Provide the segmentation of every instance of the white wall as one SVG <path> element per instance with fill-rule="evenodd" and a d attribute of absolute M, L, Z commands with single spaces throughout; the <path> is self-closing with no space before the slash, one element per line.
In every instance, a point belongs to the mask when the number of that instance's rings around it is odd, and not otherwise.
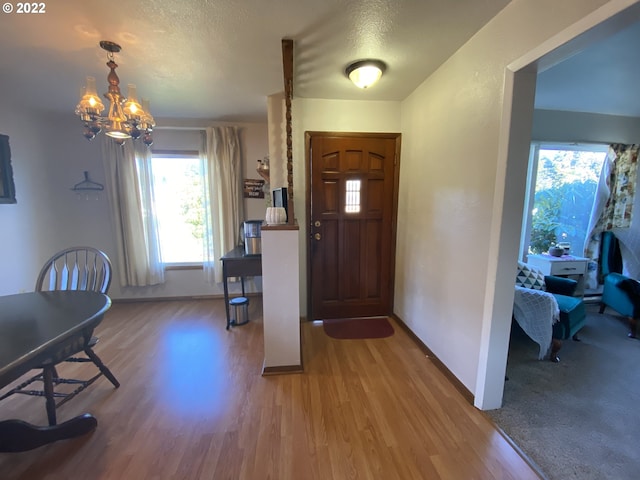
<path fill-rule="evenodd" d="M 640 118 L 577 112 L 573 112 L 542 110 L 535 110 L 533 121 L 532 139 L 549 142 L 577 142 L 602 143 L 606 144 L 615 143 L 633 144 L 640 143 Z"/>
<path fill-rule="evenodd" d="M 502 118 L 506 69 L 509 64 L 538 47 L 553 36 L 606 2 L 577 0 L 558 2 L 551 0 L 516 0 L 506 7 L 402 103 L 402 166 L 400 173 L 399 218 L 395 308 L 397 313 L 426 345 L 433 351 L 470 391 L 476 394 L 485 386 L 476 384 L 484 328 L 495 320 L 505 324 L 509 319 L 494 319 L 492 301 L 499 258 L 488 262 L 499 242 L 505 240 L 502 230 L 506 230 L 515 246 L 518 242 L 520 225 L 502 225 L 499 220 L 504 206 L 501 197 L 494 199 L 495 192 L 501 195 L 505 185 L 498 174 L 504 173 L 505 166 L 500 164 L 502 130 L 510 119 Z M 497 356 L 506 359 L 507 344 L 502 344 Z M 523 191 L 525 178 L 506 178 L 506 182 L 520 182 Z M 528 161 L 526 155 L 509 162 Z M 506 262 L 507 267 L 516 261 L 515 255 Z M 500 404 L 482 407 L 494 408 Z"/>
<path fill-rule="evenodd" d="M 13 108 L 3 98 L 0 102 L 0 132 L 9 136 L 17 204 L 0 204 L 0 295 L 5 295 L 33 290 L 36 278 L 41 266 L 43 255 L 46 255 L 46 242 L 54 220 L 48 208 L 52 185 L 49 180 L 43 159 L 51 160 L 40 132 L 48 127 L 48 123 L 39 121 L 27 112 Z"/>
<path fill-rule="evenodd" d="M 305 148 L 305 132 L 310 131 L 395 133 L 400 131 L 400 102 L 330 100 L 297 98 L 292 103 L 293 169 L 295 214 L 300 230 L 300 277 L 304 283 L 307 277 L 307 251 L 306 190 L 305 183 L 307 163 Z M 306 284 L 300 290 L 300 298 L 301 316 L 305 317 L 307 313 L 307 297 Z M 400 165 L 401 172 L 403 167 L 401 160 Z"/>
<path fill-rule="evenodd" d="M 83 171 L 88 171 L 92 180 L 105 184 L 99 139 L 89 142 L 81 136 L 81 122 L 71 113 L 67 116 L 53 115 L 41 112 L 23 112 L 9 104 L 0 109 L 0 132 L 10 136 L 18 200 L 18 205 L 0 205 L 0 223 L 2 232 L 14 232 L 8 235 L 0 235 L 2 246 L 0 250 L 0 294 L 16 293 L 23 290 L 32 290 L 38 271 L 45 260 L 55 252 L 68 246 L 84 244 L 102 249 L 114 260 L 116 253 L 115 244 L 106 192 L 96 198 L 84 199 L 68 189 L 83 179 Z M 208 285 L 201 270 L 173 270 L 167 272 L 165 285 L 143 288 L 121 288 L 115 274 L 110 291 L 112 298 L 142 298 L 217 295 L 222 295 L 222 285 Z M 267 122 L 263 124 L 238 124 L 241 130 L 245 178 L 260 178 L 255 170 L 257 160 L 268 153 Z M 157 143 L 164 149 L 186 148 L 193 140 L 193 135 L 175 134 L 159 129 L 153 134 Z M 245 213 L 247 218 L 264 218 L 265 206 L 263 200 L 245 199 Z M 246 282 L 249 292 L 261 290 L 261 279 Z M 239 284 L 230 284 L 231 292 L 240 291 Z"/>
<path fill-rule="evenodd" d="M 263 231 L 262 246 L 263 246 L 262 269 L 264 280 L 263 307 L 264 357 L 263 369 L 268 369 L 274 367 L 302 367 L 300 335 L 300 307 L 298 301 L 299 297 L 300 283 L 298 275 L 282 275 L 283 270 L 296 273 L 299 257 L 298 230 L 283 229 L 271 226 Z"/>

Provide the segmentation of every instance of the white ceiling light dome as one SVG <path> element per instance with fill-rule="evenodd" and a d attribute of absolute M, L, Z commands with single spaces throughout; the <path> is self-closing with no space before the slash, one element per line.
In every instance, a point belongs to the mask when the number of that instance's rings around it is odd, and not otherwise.
<path fill-rule="evenodd" d="M 385 63 L 379 60 L 371 59 L 367 59 L 354 62 L 347 66 L 345 72 L 354 84 L 360 88 L 365 89 L 373 85 L 379 80 L 386 69 Z"/>

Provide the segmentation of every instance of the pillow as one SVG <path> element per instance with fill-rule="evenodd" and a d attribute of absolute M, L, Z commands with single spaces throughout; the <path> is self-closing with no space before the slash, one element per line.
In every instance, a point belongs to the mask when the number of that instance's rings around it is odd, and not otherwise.
<path fill-rule="evenodd" d="M 538 269 L 529 265 L 519 261 L 518 264 L 516 280 L 516 285 L 521 287 L 546 291 L 545 282 L 545 275 Z"/>

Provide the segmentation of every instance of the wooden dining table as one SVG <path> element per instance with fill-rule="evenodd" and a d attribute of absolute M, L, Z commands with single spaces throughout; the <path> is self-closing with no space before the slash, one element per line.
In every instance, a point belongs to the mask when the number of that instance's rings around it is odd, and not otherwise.
<path fill-rule="evenodd" d="M 4 296 L 0 296 L 0 390 L 29 371 L 48 361 L 58 362 L 65 358 L 55 358 L 64 352 L 64 347 L 81 338 L 89 340 L 95 327 L 101 322 L 105 313 L 111 306 L 111 299 L 106 294 L 84 291 L 51 291 L 47 292 L 33 292 Z M 87 413 L 55 425 L 37 426 L 18 419 L 9 419 L 0 421 L 0 452 L 15 452 L 29 450 L 55 441 L 74 437 L 85 434 L 95 429 L 97 425 L 96 418 Z M 47 402 L 47 408 L 56 408 Z M 3 406 L 0 402 L 0 417 Z"/>

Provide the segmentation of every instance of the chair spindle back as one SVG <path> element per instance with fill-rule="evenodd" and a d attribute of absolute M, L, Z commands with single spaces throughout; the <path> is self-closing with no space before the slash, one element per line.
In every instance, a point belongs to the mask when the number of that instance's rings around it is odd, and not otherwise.
<path fill-rule="evenodd" d="M 37 279 L 35 287 L 36 291 L 69 290 L 79 290 L 100 292 L 106 294 L 110 286 L 111 280 L 111 262 L 105 253 L 92 247 L 71 247 L 57 253 L 46 262 Z"/>

